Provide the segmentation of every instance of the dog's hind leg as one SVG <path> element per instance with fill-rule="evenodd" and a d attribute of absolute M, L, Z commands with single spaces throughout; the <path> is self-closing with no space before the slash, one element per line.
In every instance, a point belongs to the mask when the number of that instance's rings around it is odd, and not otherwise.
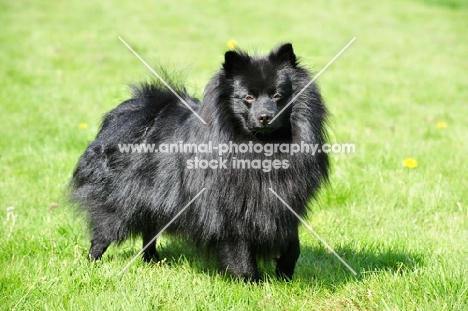
<path fill-rule="evenodd" d="M 90 260 L 100 260 L 103 254 L 107 249 L 108 247 L 112 242 L 104 238 L 93 235 L 92 239 L 91 240 L 91 245 L 88 256 Z"/>
<path fill-rule="evenodd" d="M 156 247 L 156 243 L 157 239 L 155 239 L 157 232 L 151 231 L 149 232 L 143 232 L 142 237 L 143 235 L 143 258 L 145 262 L 155 261 L 156 262 L 160 261 L 159 255 L 157 254 Z"/>
<path fill-rule="evenodd" d="M 91 230 L 92 232 L 91 245 L 88 256 L 90 260 L 100 260 L 102 256 L 112 242 L 117 241 L 122 241 L 126 238 L 127 232 L 122 225 L 122 221 L 112 213 L 101 213 L 92 215 L 91 221 Z"/>

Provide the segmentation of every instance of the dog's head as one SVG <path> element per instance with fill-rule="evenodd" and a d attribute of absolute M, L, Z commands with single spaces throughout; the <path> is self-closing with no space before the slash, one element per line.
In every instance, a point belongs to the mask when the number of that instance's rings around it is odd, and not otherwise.
<path fill-rule="evenodd" d="M 297 72 L 297 61 L 291 44 L 283 44 L 270 52 L 266 57 L 253 57 L 241 51 L 229 51 L 225 53 L 225 60 L 223 64 L 223 71 L 229 93 L 230 109 L 243 128 L 256 136 L 270 136 L 279 131 L 283 133 L 290 128 L 290 117 L 292 105 L 288 105 L 293 98 L 294 86 L 294 77 Z"/>

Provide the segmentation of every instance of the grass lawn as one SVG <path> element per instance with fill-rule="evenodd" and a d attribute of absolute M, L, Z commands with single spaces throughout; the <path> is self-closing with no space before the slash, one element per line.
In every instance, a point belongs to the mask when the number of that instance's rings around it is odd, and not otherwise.
<path fill-rule="evenodd" d="M 273 0 L 264 4 L 254 2 L 148 1 L 129 3 L 110 1 L 6 1 L 0 1 L 0 177 L 0 310 L 338 310 L 468 310 L 468 4 L 465 0 L 353 1 L 300 1 L 296 3 Z M 185 73 L 189 91 L 199 95 L 207 81 L 218 69 L 230 38 L 250 52 L 264 53 L 280 42 L 292 42 L 304 65 L 318 72 L 353 36 L 358 39 L 317 79 L 332 115 L 330 122 L 331 142 L 356 144 L 355 154 L 332 154 L 333 170 L 330 184 L 313 204 L 308 222 L 359 274 L 354 277 L 303 225 L 300 230 L 302 251 L 293 281 L 288 283 L 275 279 L 269 266 L 265 266 L 265 281 L 258 284 L 247 284 L 227 278 L 189 246 L 176 239 L 164 238 L 160 243 L 165 263 L 150 266 L 137 259 L 122 276 L 115 275 L 140 249 L 140 239 L 130 240 L 119 247 L 112 246 L 99 263 L 89 263 L 86 259 L 89 243 L 85 222 L 66 202 L 65 188 L 80 154 L 96 134 L 102 114 L 129 97 L 129 84 L 153 77 L 146 67 L 117 38 L 122 36 L 150 65 L 161 63 Z M 417 160 L 417 168 L 405 168 L 402 163 L 407 157 Z"/>

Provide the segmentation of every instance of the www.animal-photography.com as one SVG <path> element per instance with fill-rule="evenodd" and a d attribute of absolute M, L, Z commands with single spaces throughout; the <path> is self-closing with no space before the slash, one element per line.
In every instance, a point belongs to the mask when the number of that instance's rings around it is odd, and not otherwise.
<path fill-rule="evenodd" d="M 28 0 L 1 4 L 1 120 L 0 255 L 0 310 L 461 310 L 468 310 L 468 198 L 466 190 L 468 142 L 468 72 L 466 32 L 468 4 L 461 0 L 355 1 L 240 2 L 154 1 L 127 3 L 80 1 L 57 2 Z"/>

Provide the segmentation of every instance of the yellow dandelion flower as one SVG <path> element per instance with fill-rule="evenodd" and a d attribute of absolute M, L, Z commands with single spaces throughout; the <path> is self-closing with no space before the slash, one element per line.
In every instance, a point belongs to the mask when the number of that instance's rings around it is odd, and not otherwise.
<path fill-rule="evenodd" d="M 79 123 L 78 127 L 81 129 L 86 129 L 88 126 L 88 124 L 86 123 Z"/>
<path fill-rule="evenodd" d="M 448 126 L 446 122 L 440 121 L 438 123 L 437 121 L 436 127 L 439 128 L 447 128 L 447 126 Z"/>
<path fill-rule="evenodd" d="M 231 39 L 231 41 L 230 39 L 227 43 L 227 46 L 229 50 L 233 50 L 237 47 L 237 43 L 236 41 Z"/>
<path fill-rule="evenodd" d="M 404 160 L 402 164 L 403 164 L 404 167 L 411 168 L 416 168 L 418 165 L 417 161 L 415 159 L 411 158 L 408 158 Z"/>

